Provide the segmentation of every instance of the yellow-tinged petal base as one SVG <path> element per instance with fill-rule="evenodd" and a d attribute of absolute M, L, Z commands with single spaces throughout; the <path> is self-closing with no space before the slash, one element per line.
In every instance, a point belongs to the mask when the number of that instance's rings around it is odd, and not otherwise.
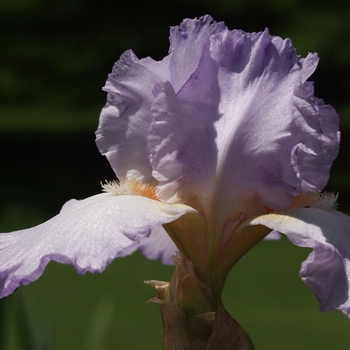
<path fill-rule="evenodd" d="M 158 291 L 158 296 L 150 299 L 149 302 L 159 303 L 162 317 L 163 329 L 162 350 L 220 350 L 224 349 L 241 350 L 250 350 L 254 349 L 251 341 L 249 337 L 242 327 L 233 319 L 225 309 L 220 299 L 214 299 L 210 288 L 198 279 L 194 265 L 181 252 L 172 257 L 176 268 L 174 275 L 169 283 L 156 281 L 146 281 L 144 282 L 151 285 Z"/>

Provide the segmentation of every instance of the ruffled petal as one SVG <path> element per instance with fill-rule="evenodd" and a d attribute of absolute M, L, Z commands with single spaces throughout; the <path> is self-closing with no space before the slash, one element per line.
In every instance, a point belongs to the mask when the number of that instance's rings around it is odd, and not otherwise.
<path fill-rule="evenodd" d="M 184 20 L 180 26 L 171 28 L 170 37 L 170 47 L 169 54 L 161 61 L 155 61 L 148 57 L 144 59 L 139 60 L 131 50 L 125 52 L 114 66 L 112 72 L 108 77 L 104 90 L 108 93 L 106 105 L 101 112 L 99 126 L 96 132 L 96 142 L 100 152 L 106 156 L 117 176 L 142 182 L 155 183 L 151 173 L 152 171 L 149 161 L 149 152 L 147 138 L 153 117 L 149 110 L 154 99 L 153 89 L 157 83 L 171 81 L 177 92 L 196 69 L 201 55 L 202 45 L 209 42 L 209 36 L 225 29 L 225 24 L 213 22 L 211 16 L 205 16 L 194 20 Z"/>
<path fill-rule="evenodd" d="M 193 103 L 182 100 L 176 95 L 172 85 L 168 82 L 158 86 L 159 94 L 152 107 L 155 119 L 149 139 L 150 148 L 152 152 L 151 161 L 153 169 L 153 176 L 158 180 L 157 197 L 166 202 L 179 203 L 186 203 L 203 212 L 207 211 L 208 194 L 214 181 L 217 153 L 215 142 L 216 131 L 213 127 L 213 120 L 216 111 L 203 104 L 194 105 Z"/>
<path fill-rule="evenodd" d="M 172 221 L 189 212 L 195 212 L 192 208 L 182 205 L 173 205 L 167 204 L 141 196 L 117 196 L 107 193 L 93 196 L 81 201 L 72 200 L 65 204 L 60 214 L 40 225 L 29 229 L 8 233 L 0 234 L 0 298 L 12 293 L 20 285 L 25 285 L 39 278 L 48 262 L 52 260 L 62 263 L 73 265 L 78 273 L 93 272 L 102 272 L 109 263 L 117 257 L 130 254 L 139 247 L 139 242 L 150 234 L 152 230 Z"/>
<path fill-rule="evenodd" d="M 175 91 L 178 92 L 191 76 L 192 74 L 196 74 L 199 62 L 202 58 L 203 49 L 209 44 L 209 38 L 213 35 L 223 31 L 227 28 L 223 22 L 217 23 L 208 15 L 202 17 L 193 19 L 185 19 L 179 26 L 171 27 L 170 34 L 170 55 L 169 69 L 171 77 L 169 80 L 172 84 Z"/>
<path fill-rule="evenodd" d="M 277 212 L 257 217 L 245 223 L 244 225 L 262 225 L 286 234 L 290 241 L 297 246 L 304 247 L 313 248 L 313 251 L 303 263 L 300 271 L 300 275 L 305 284 L 311 289 L 319 301 L 321 311 L 329 311 L 335 309 L 339 309 L 348 317 L 350 317 L 350 217 L 334 210 L 325 210 L 314 208 L 305 208 L 301 209 L 294 209 L 282 212 Z"/>
<path fill-rule="evenodd" d="M 108 93 L 106 105 L 101 112 L 99 126 L 96 132 L 96 143 L 101 153 L 106 156 L 117 176 L 142 182 L 153 183 L 152 170 L 149 161 L 149 151 L 147 141 L 150 126 L 153 120 L 150 108 L 154 98 L 152 91 L 155 84 L 169 78 L 166 59 L 160 62 L 156 62 L 150 59 L 139 60 L 132 51 L 126 51 L 115 64 L 111 73 L 108 77 L 104 90 Z"/>
<path fill-rule="evenodd" d="M 174 56 L 174 69 L 179 66 L 179 62 L 191 62 L 192 68 L 192 73 L 182 84 L 180 90 L 172 81 L 157 85 L 155 89 L 156 97 L 151 110 L 154 116 L 154 120 L 149 137 L 149 143 L 151 151 L 151 161 L 154 177 L 158 180 L 157 195 L 160 199 L 169 202 L 183 202 L 188 203 L 204 213 L 209 211 L 210 192 L 215 182 L 217 159 L 216 131 L 213 123 L 220 118 L 218 111 L 220 100 L 220 92 L 217 78 L 218 67 L 209 54 L 210 35 L 225 29 L 221 24 L 214 23 L 209 26 L 211 18 L 205 17 L 198 20 L 185 20 L 179 27 L 173 28 L 171 37 L 172 45 L 172 59 Z M 197 41 L 193 41 L 195 37 Z"/>
<path fill-rule="evenodd" d="M 262 213 L 267 209 L 280 210 L 288 208 L 292 197 L 306 191 L 322 190 L 328 179 L 330 167 L 338 152 L 339 144 L 338 117 L 333 108 L 314 97 L 312 83 L 305 81 L 316 68 L 318 60 L 317 54 L 309 54 L 304 60 L 298 57 L 290 41 L 270 36 L 267 30 L 261 33 L 248 33 L 223 29 L 211 34 L 207 29 L 207 22 L 203 21 L 203 33 L 209 36 L 209 43 L 201 38 L 200 58 L 196 69 L 178 91 L 172 82 L 158 85 L 157 98 L 152 106 L 155 121 L 150 134 L 151 162 L 154 176 L 159 180 L 158 195 L 165 201 L 180 202 L 186 197 L 190 202 L 196 197 L 201 205 L 219 209 L 223 213 L 218 215 L 225 219 L 236 210 L 236 214 L 247 211 L 253 198 L 258 205 L 254 208 Z M 196 22 L 190 26 L 187 21 L 186 28 L 197 33 L 200 22 Z M 182 36 L 179 30 L 179 41 L 183 42 L 192 36 L 188 33 Z M 200 199 L 196 187 L 201 188 Z"/>
<path fill-rule="evenodd" d="M 310 54 L 304 59 L 299 59 L 289 39 L 283 40 L 278 37 L 272 37 L 267 30 L 261 33 L 247 33 L 237 30 L 224 32 L 212 37 L 211 55 L 219 67 L 218 79 L 221 93 L 219 113 L 222 117 L 215 123 L 217 134 L 218 156 L 218 177 L 221 186 L 220 203 L 226 202 L 229 207 L 242 200 L 248 192 L 255 192 L 266 206 L 275 210 L 285 209 L 289 204 L 292 196 L 304 191 L 322 190 L 327 182 L 330 168 L 339 148 L 338 117 L 333 109 L 314 97 L 312 83 L 305 81 L 316 68 L 318 59 L 316 54 Z M 227 196 L 228 191 L 232 193 L 231 197 Z"/>

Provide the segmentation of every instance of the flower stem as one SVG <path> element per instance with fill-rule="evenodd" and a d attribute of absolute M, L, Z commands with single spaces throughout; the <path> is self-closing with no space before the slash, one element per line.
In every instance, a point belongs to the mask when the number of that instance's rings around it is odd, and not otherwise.
<path fill-rule="evenodd" d="M 253 345 L 248 335 L 238 322 L 233 319 L 225 309 L 220 298 L 213 298 L 210 288 L 198 279 L 196 273 L 196 269 L 190 260 L 183 253 L 178 253 L 173 258 L 175 265 L 175 272 L 170 282 L 148 281 L 144 282 L 151 285 L 157 290 L 158 296 L 150 299 L 149 302 L 154 302 L 159 304 L 162 318 L 163 329 L 162 350 L 220 350 L 224 349 L 229 350 L 254 350 Z"/>

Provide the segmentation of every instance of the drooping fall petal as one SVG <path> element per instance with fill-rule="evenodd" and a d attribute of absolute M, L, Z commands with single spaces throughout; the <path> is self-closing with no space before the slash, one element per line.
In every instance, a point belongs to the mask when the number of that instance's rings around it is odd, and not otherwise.
<path fill-rule="evenodd" d="M 282 212 L 277 212 L 257 217 L 244 224 L 255 225 L 263 225 L 286 234 L 290 241 L 297 246 L 313 248 L 313 251 L 302 265 L 300 275 L 305 284 L 312 290 L 320 303 L 320 307 L 321 311 L 329 311 L 335 309 L 339 309 L 348 317 L 350 317 L 350 217 L 347 216 L 335 210 L 327 210 L 316 208 L 304 208 L 300 209 L 293 209 Z"/>
<path fill-rule="evenodd" d="M 72 200 L 66 203 L 59 214 L 45 223 L 32 228 L 0 235 L 0 298 L 13 292 L 18 286 L 27 284 L 39 278 L 48 262 L 52 260 L 62 263 L 73 265 L 78 273 L 93 272 L 102 272 L 109 263 L 117 257 L 127 255 L 137 249 L 140 241 L 150 235 L 152 230 L 159 228 L 162 224 L 170 222 L 189 212 L 195 212 L 192 208 L 182 205 L 173 205 L 167 204 L 141 196 L 116 196 L 108 193 L 93 196 L 80 201 Z"/>
<path fill-rule="evenodd" d="M 153 260 L 157 259 L 161 260 L 163 264 L 174 264 L 171 260 L 171 256 L 175 254 L 178 249 L 167 233 L 162 226 L 157 228 L 153 229 L 151 234 L 149 237 L 143 238 L 141 240 L 138 248 L 146 258 Z"/>

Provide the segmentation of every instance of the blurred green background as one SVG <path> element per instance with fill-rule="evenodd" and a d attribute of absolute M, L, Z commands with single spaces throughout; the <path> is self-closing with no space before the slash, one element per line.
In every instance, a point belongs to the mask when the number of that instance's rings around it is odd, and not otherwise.
<path fill-rule="evenodd" d="M 231 29 L 238 28 L 247 31 L 260 31 L 267 27 L 273 35 L 291 38 L 299 54 L 304 56 L 309 52 L 318 52 L 321 58 L 318 70 L 313 76 L 317 95 L 335 107 L 341 116 L 342 140 L 341 152 L 333 168 L 328 189 L 340 192 L 339 209 L 350 214 L 349 160 L 350 108 L 350 6 L 348 1 L 302 0 L 175 0 L 170 2 L 157 0 L 123 2 L 102 0 L 0 0 L 0 33 L 2 50 L 0 57 L 0 193 L 0 231 L 4 232 L 35 225 L 55 215 L 69 198 L 84 198 L 100 191 L 100 181 L 115 178 L 107 162 L 98 152 L 93 141 L 99 114 L 107 96 L 100 90 L 113 64 L 124 50 L 132 48 L 139 58 L 149 56 L 159 60 L 167 54 L 169 25 L 178 25 L 183 18 L 210 14 L 218 21 L 224 21 Z M 114 261 L 103 274 L 77 275 L 72 267 L 50 263 L 41 279 L 0 300 L 0 349 L 10 350 L 113 349 L 160 349 L 161 325 L 158 307 L 144 302 L 156 293 L 141 281 L 149 279 L 169 280 L 174 269 L 154 261 L 147 261 L 139 253 L 129 257 Z M 339 310 L 321 315 L 316 299 L 298 277 L 299 267 L 310 251 L 295 247 L 283 238 L 277 242 L 263 242 L 251 251 L 232 271 L 224 292 L 224 303 L 233 316 L 243 325 L 251 336 L 257 349 L 306 349 L 350 349 L 350 322 Z"/>

